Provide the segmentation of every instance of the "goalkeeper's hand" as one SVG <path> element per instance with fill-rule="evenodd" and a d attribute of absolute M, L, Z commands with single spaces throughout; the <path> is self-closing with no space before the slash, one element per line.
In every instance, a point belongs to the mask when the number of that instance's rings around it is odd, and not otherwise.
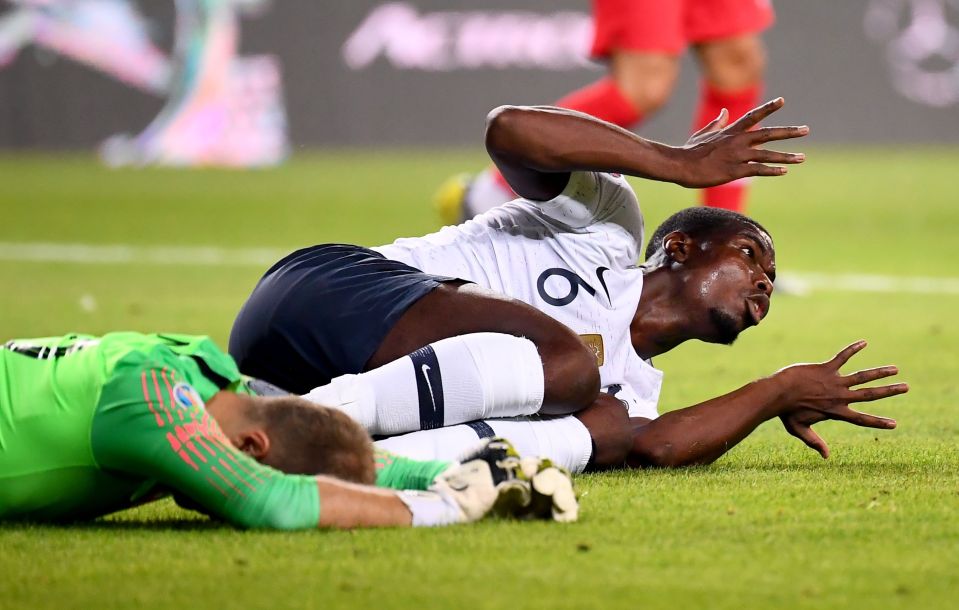
<path fill-rule="evenodd" d="M 499 438 L 488 439 L 464 457 L 462 463 L 454 465 L 438 476 L 427 492 L 401 492 L 400 496 L 413 512 L 413 526 L 433 526 L 476 521 L 491 513 L 504 517 L 552 519 L 558 521 L 575 521 L 578 515 L 578 505 L 569 473 L 546 460 L 538 458 L 521 458 L 509 442 Z"/>

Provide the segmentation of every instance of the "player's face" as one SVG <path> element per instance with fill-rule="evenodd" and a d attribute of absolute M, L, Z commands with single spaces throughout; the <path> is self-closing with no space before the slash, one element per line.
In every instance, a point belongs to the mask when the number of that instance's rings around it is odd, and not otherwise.
<path fill-rule="evenodd" d="M 694 266 L 689 289 L 700 306 L 706 319 L 703 341 L 731 344 L 743 330 L 759 324 L 768 313 L 775 275 L 775 255 L 771 237 L 749 225 L 743 225 L 702 240 L 699 245 L 699 259 Z"/>

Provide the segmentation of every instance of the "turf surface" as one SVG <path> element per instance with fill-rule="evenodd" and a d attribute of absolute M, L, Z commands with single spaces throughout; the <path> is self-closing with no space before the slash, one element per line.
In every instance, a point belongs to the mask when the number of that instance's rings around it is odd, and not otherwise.
<path fill-rule="evenodd" d="M 818 426 L 834 454 L 825 462 L 770 422 L 713 466 L 668 472 L 622 472 L 579 477 L 583 519 L 572 526 L 494 522 L 442 530 L 275 533 L 235 531 L 163 502 L 80 527 L 0 526 L 0 608 L 192 608 L 234 603 L 247 608 L 320 607 L 604 607 L 677 608 L 952 607 L 959 587 L 959 425 L 955 420 L 959 294 L 869 293 L 829 290 L 802 297 L 778 295 L 768 321 L 743 336 L 734 348 L 684 345 L 656 363 L 667 372 L 662 407 L 670 409 L 698 402 L 795 361 L 823 359 L 860 336 L 872 344 L 856 361 L 857 366 L 898 363 L 913 392 L 873 406 L 875 412 L 900 418 L 899 430 L 878 432 L 829 423 Z M 482 164 L 479 153 L 405 151 L 376 154 L 341 152 L 304 156 L 277 170 L 253 172 L 109 171 L 85 157 L 0 157 L 0 246 L 38 242 L 287 249 L 328 240 L 373 244 L 430 230 L 436 221 L 425 201 L 445 175 Z M 780 271 L 955 277 L 958 214 L 954 175 L 959 149 L 817 150 L 786 178 L 756 182 L 751 211 L 776 237 Z M 128 329 L 207 333 L 224 343 L 234 314 L 263 268 L 254 265 L 89 264 L 0 260 L 0 334 L 3 338 Z M 667 185 L 635 182 L 651 229 L 670 212 L 693 201 L 692 193 Z"/>

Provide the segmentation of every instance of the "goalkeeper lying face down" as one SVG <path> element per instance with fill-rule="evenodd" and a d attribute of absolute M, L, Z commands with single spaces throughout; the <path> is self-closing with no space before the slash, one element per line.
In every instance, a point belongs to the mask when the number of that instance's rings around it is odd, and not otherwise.
<path fill-rule="evenodd" d="M 492 512 L 514 516 L 575 520 L 578 508 L 569 475 L 544 460 L 520 458 L 507 442 L 497 438 L 480 446 L 462 462 L 416 461 L 374 450 L 369 435 L 345 415 L 294 396 L 267 396 L 270 387 L 240 375 L 233 360 L 203 336 L 114 333 L 96 337 L 78 335 L 10 341 L 0 348 L 0 520 L 63 521 L 90 519 L 173 494 L 179 503 L 242 527 L 288 529 L 323 527 L 432 526 L 474 521 Z"/>

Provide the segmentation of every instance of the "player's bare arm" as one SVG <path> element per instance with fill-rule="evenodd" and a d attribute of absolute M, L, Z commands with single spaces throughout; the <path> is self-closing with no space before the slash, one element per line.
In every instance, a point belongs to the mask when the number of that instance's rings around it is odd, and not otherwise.
<path fill-rule="evenodd" d="M 728 112 L 724 111 L 713 121 L 691 137 L 685 145 L 676 147 L 644 139 L 624 129 L 582 113 L 554 107 L 528 107 L 504 106 L 493 110 L 487 118 L 486 147 L 494 163 L 517 194 L 530 200 L 545 201 L 558 196 L 566 186 L 571 171 L 604 171 L 675 183 L 687 187 L 708 187 L 751 176 L 778 176 L 786 173 L 786 169 L 773 164 L 795 164 L 804 162 L 804 154 L 782 152 L 757 148 L 765 143 L 801 137 L 808 134 L 808 126 L 755 128 L 759 123 L 784 105 L 784 98 L 777 98 L 752 110 L 732 124 L 728 124 Z"/>
<path fill-rule="evenodd" d="M 349 529 L 360 527 L 404 527 L 412 525 L 412 512 L 395 491 L 375 488 L 350 481 L 372 478 L 372 467 L 362 467 L 348 463 L 371 458 L 363 442 L 353 451 L 359 460 L 343 459 L 344 466 L 357 470 L 353 476 L 338 467 L 335 473 L 342 478 L 325 475 L 315 476 L 315 485 L 323 504 L 316 526 L 323 527 Z M 244 416 L 252 397 L 227 391 L 216 393 L 205 405 L 233 446 L 262 464 L 295 471 L 301 470 L 280 455 L 266 430 L 258 426 L 245 425 Z M 178 501 L 183 505 L 204 512 L 203 499 L 180 495 Z M 216 445 L 215 434 L 208 430 L 202 439 L 206 445 Z M 288 506 L 281 506 L 281 510 L 288 510 Z M 171 479 L 171 485 L 176 486 L 176 481 Z M 268 505 L 266 509 L 276 508 Z"/>
<path fill-rule="evenodd" d="M 270 467 L 296 474 L 321 473 L 304 480 L 310 494 L 318 493 L 320 509 L 316 526 L 344 529 L 363 527 L 436 526 L 476 521 L 488 514 L 496 503 L 500 515 L 576 520 L 577 507 L 569 477 L 538 458 L 520 458 L 507 440 L 495 439 L 486 440 L 461 462 L 424 464 L 396 456 L 385 456 L 386 464 L 373 459 L 369 439 L 359 426 L 340 412 L 311 405 L 302 399 L 286 397 L 262 398 L 220 390 L 206 405 L 216 424 L 197 430 L 197 444 L 214 447 L 218 440 L 240 460 L 251 456 L 246 468 L 268 472 Z M 270 428 L 278 442 L 272 443 L 269 431 L 251 411 L 262 414 L 268 402 L 288 399 L 312 416 L 328 415 L 321 427 L 333 429 L 329 437 L 317 440 L 316 444 L 337 455 L 328 460 L 315 458 L 300 464 L 282 447 L 284 439 L 276 427 Z M 191 494 L 190 482 L 172 475 L 167 481 L 201 511 L 209 504 L 209 496 Z M 279 521 L 290 508 L 287 502 L 273 502 L 268 498 L 259 500 L 260 513 L 268 516 L 279 511 Z M 554 492 L 545 496 L 534 491 L 537 481 L 552 481 Z M 242 525 L 263 526 L 259 521 L 246 522 L 249 515 L 225 513 Z M 402 472 L 430 472 L 422 480 L 404 479 Z M 263 480 L 285 479 L 287 475 L 274 472 L 280 476 L 260 476 Z M 213 514 L 223 514 L 213 502 Z M 243 496 L 234 503 L 243 504 L 248 498 Z M 256 496 L 257 488 L 245 492 Z M 535 495 L 541 502 L 531 505 Z"/>
<path fill-rule="evenodd" d="M 843 421 L 857 426 L 880 429 L 895 429 L 896 420 L 853 410 L 849 404 L 879 400 L 906 393 L 909 388 L 905 382 L 873 387 L 856 388 L 861 385 L 895 376 L 899 371 L 894 365 L 862 370 L 845 376 L 839 369 L 867 345 L 862 340 L 845 348 L 829 361 L 813 364 L 798 364 L 787 367 L 770 376 L 751 383 L 730 393 L 687 408 L 669 412 L 653 421 L 638 419 L 632 420 L 632 446 L 627 461 L 630 466 L 672 467 L 711 463 L 732 448 L 763 422 L 778 417 L 782 418 L 787 430 L 826 457 L 829 449 L 811 428 L 812 424 L 826 420 Z"/>

